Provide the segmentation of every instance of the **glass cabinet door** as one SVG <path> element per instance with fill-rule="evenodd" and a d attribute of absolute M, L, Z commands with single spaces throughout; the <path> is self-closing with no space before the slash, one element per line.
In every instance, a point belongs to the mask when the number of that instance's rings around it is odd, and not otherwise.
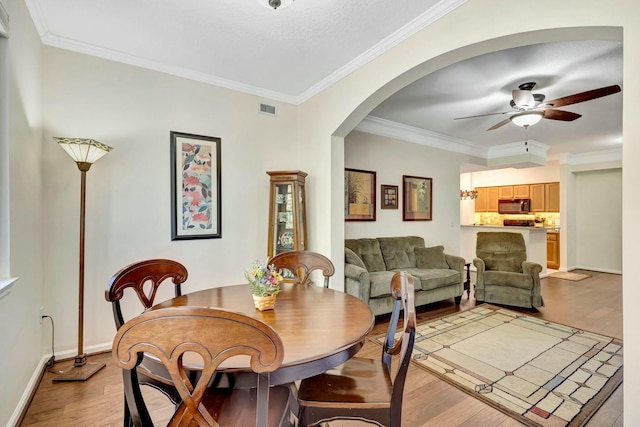
<path fill-rule="evenodd" d="M 292 172 L 267 172 L 271 177 L 270 191 L 269 236 L 268 256 L 273 256 L 283 252 L 295 250 L 304 250 L 306 246 L 306 214 L 304 204 L 304 180 L 307 174 L 300 171 Z"/>

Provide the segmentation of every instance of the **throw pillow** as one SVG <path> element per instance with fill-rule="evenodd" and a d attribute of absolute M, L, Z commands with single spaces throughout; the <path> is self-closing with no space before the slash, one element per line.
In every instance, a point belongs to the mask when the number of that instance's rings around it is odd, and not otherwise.
<path fill-rule="evenodd" d="M 346 263 L 355 265 L 366 269 L 365 265 L 359 256 L 349 248 L 345 248 L 345 261 Z"/>
<path fill-rule="evenodd" d="M 435 246 L 437 247 L 419 248 L 415 248 L 414 251 L 416 258 L 416 265 L 418 268 L 433 269 L 450 269 L 445 259 L 444 250 L 444 246 Z"/>

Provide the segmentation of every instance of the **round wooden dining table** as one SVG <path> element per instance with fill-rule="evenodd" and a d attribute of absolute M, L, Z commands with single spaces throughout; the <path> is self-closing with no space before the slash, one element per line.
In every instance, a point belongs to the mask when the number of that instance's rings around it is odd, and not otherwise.
<path fill-rule="evenodd" d="M 343 363 L 357 353 L 364 344 L 367 334 L 372 330 L 375 318 L 367 304 L 355 297 L 345 293 L 313 285 L 297 285 L 290 283 L 284 283 L 275 303 L 275 309 L 264 311 L 256 310 L 248 285 L 236 285 L 207 289 L 179 296 L 153 306 L 151 310 L 180 306 L 188 306 L 221 308 L 251 316 L 268 324 L 278 333 L 284 345 L 284 359 L 282 365 L 269 376 L 271 385 L 286 384 L 324 372 Z M 223 371 L 233 372 L 238 382 L 253 381 L 254 375 L 243 376 L 242 372 L 251 373 L 247 360 L 241 359 L 229 359 L 218 368 Z"/>

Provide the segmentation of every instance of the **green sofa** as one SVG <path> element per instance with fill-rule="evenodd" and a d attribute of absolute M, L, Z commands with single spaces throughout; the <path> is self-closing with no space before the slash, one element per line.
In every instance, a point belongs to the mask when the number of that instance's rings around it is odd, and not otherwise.
<path fill-rule="evenodd" d="M 444 253 L 443 245 L 427 248 L 423 238 L 415 236 L 400 237 L 345 239 L 345 291 L 349 294 L 357 297 L 369 305 L 375 315 L 391 313 L 394 300 L 390 293 L 390 284 L 395 271 L 407 271 L 413 276 L 415 283 L 415 305 L 418 306 L 452 298 L 459 304 L 463 291 L 463 272 L 465 260 L 461 257 Z"/>

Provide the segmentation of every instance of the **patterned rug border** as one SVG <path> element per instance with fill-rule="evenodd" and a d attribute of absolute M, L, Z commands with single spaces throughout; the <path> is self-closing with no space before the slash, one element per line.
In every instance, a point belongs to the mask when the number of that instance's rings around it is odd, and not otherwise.
<path fill-rule="evenodd" d="M 602 388 L 585 404 L 580 412 L 568 423 L 562 427 L 581 427 L 591 418 L 608 398 L 623 382 L 623 364 Z M 543 425 L 485 397 L 480 393 L 474 391 L 430 368 L 419 363 L 413 357 L 410 362 L 415 366 L 428 372 L 437 378 L 446 382 L 467 394 L 500 411 L 527 426 L 532 427 L 544 427 Z M 472 309 L 484 308 L 495 310 L 499 309 L 510 311 L 518 315 L 539 320 L 543 320 L 527 314 L 514 311 L 501 307 L 483 303 Z M 435 318 L 418 322 L 417 326 L 436 321 L 452 316 L 457 315 L 462 312 L 457 312 Z M 381 346 L 384 339 L 385 333 L 371 338 L 368 340 Z M 603 334 L 588 332 L 590 331 L 583 331 L 618 341 L 622 344 L 622 339 L 616 338 Z M 555 321 L 548 322 L 559 325 L 567 328 L 578 329 Z"/>

